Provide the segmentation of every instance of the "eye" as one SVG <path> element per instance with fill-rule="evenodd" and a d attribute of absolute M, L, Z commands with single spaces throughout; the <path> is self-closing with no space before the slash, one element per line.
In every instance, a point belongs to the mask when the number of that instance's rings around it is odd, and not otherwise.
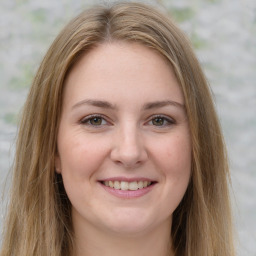
<path fill-rule="evenodd" d="M 160 116 L 156 116 L 152 117 L 153 118 L 149 121 L 149 125 L 150 124 L 154 126 L 162 127 L 169 126 L 176 123 L 175 122 L 172 118 L 171 118 L 159 115 Z"/>
<path fill-rule="evenodd" d="M 91 126 L 98 126 L 107 125 L 107 121 L 101 116 L 99 115 L 91 115 L 87 117 L 86 117 L 81 120 L 81 124 Z"/>

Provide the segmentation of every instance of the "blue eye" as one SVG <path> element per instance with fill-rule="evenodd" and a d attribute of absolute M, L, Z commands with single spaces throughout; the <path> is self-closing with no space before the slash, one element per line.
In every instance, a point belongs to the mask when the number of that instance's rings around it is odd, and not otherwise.
<path fill-rule="evenodd" d="M 107 124 L 106 120 L 102 117 L 98 115 L 92 115 L 94 116 L 90 116 L 85 118 L 81 120 L 81 124 L 82 124 L 90 126 L 100 126 L 105 125 Z"/>

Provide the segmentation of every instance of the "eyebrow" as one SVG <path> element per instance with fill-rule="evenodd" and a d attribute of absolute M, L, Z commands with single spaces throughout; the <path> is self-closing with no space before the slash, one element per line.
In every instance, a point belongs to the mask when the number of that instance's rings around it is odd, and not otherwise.
<path fill-rule="evenodd" d="M 159 101 L 146 103 L 143 107 L 144 110 L 148 110 L 156 108 L 159 108 L 167 106 L 174 106 L 180 108 L 185 109 L 185 108 L 184 104 L 174 101 L 170 100 L 165 100 L 167 101 Z"/>
<path fill-rule="evenodd" d="M 72 109 L 79 107 L 83 105 L 89 105 L 101 108 L 112 109 L 116 109 L 117 107 L 110 103 L 106 101 L 99 100 L 95 100 L 87 99 L 89 100 L 84 100 L 80 101 L 74 105 L 73 104 Z"/>
<path fill-rule="evenodd" d="M 118 108 L 117 107 L 107 101 L 100 100 L 86 99 L 88 100 L 84 100 L 80 101 L 74 105 L 73 104 L 72 109 L 85 105 L 89 105 L 101 108 L 110 109 L 114 110 Z M 144 104 L 142 108 L 143 110 L 147 110 L 159 108 L 167 106 L 172 106 L 180 108 L 184 110 L 185 108 L 184 104 L 175 101 L 169 100 L 164 100 L 166 101 L 161 101 L 151 102 Z"/>

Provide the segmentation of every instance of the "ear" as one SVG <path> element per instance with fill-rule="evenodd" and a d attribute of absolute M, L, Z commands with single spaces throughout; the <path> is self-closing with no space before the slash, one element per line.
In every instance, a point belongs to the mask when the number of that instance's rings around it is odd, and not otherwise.
<path fill-rule="evenodd" d="M 58 174 L 61 174 L 62 170 L 61 165 L 61 160 L 59 154 L 58 156 L 58 152 L 55 157 L 55 169 Z"/>

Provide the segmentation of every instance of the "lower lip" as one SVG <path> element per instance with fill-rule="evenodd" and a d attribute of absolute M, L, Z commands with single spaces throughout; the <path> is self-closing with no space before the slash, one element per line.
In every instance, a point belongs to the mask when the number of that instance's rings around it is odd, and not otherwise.
<path fill-rule="evenodd" d="M 153 188 L 155 184 L 153 184 L 145 188 L 140 189 L 136 190 L 120 190 L 109 187 L 104 185 L 105 184 L 100 183 L 103 188 L 108 192 L 113 195 L 119 198 L 128 199 L 136 198 L 141 197 L 145 195 L 150 192 Z"/>

